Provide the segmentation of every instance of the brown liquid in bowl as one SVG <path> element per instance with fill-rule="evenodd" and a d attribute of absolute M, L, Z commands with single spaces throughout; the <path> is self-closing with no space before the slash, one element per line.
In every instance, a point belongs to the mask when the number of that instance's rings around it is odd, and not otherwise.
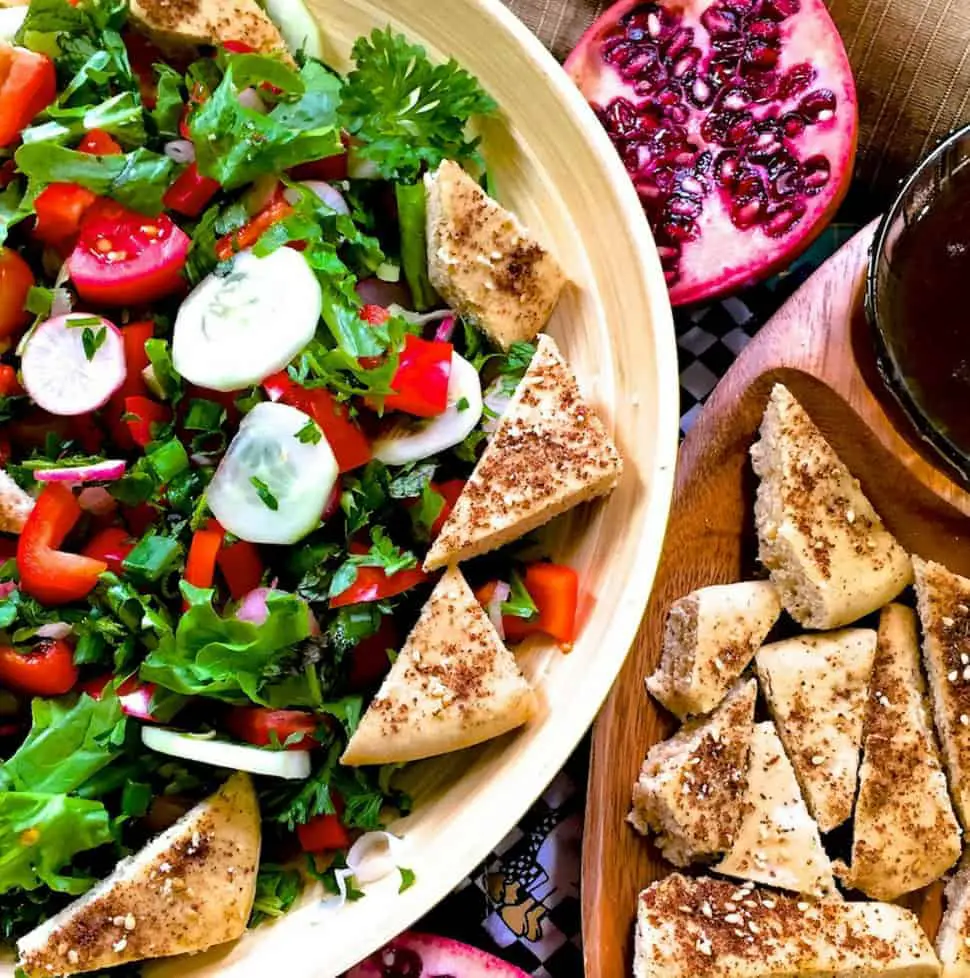
<path fill-rule="evenodd" d="M 901 233 L 892 257 L 893 272 L 887 283 L 887 302 L 883 304 L 884 337 L 911 396 L 929 422 L 963 452 L 970 454 L 970 165 L 951 175 L 926 213 Z"/>

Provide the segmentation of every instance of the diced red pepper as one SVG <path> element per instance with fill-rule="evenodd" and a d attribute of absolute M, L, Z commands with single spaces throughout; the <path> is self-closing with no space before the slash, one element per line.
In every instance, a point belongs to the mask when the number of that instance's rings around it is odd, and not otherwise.
<path fill-rule="evenodd" d="M 443 504 L 441 509 L 430 529 L 430 534 L 432 541 L 440 532 L 442 527 L 452 511 L 465 486 L 465 480 L 453 479 L 440 483 L 431 482 L 431 487 L 443 497 Z"/>
<path fill-rule="evenodd" d="M 34 203 L 36 218 L 34 234 L 38 239 L 46 244 L 66 250 L 72 247 L 79 233 L 81 220 L 85 214 L 98 198 L 93 192 L 76 184 L 68 183 L 51 183 L 45 187 L 37 197 Z"/>
<path fill-rule="evenodd" d="M 57 93 L 56 73 L 52 59 L 24 48 L 3 44 L 0 48 L 0 146 L 7 146 L 14 142 L 36 115 L 54 101 Z"/>
<path fill-rule="evenodd" d="M 164 62 L 166 58 L 157 47 L 150 42 L 144 35 L 126 28 L 121 35 L 128 53 L 129 62 L 138 81 L 142 100 L 147 109 L 154 109 L 157 101 L 157 87 L 153 64 Z"/>
<path fill-rule="evenodd" d="M 10 646 L 0 646 L 0 686 L 28 694 L 42 696 L 57 696 L 69 692 L 77 682 L 78 672 L 73 660 L 73 649 L 66 641 L 47 639 L 39 642 L 29 651 L 21 652 Z"/>
<path fill-rule="evenodd" d="M 306 852 L 317 853 L 348 848 L 350 841 L 349 833 L 341 821 L 344 810 L 343 799 L 331 790 L 331 797 L 336 813 L 317 815 L 304 824 L 297 826 L 296 832 L 302 849 Z"/>
<path fill-rule="evenodd" d="M 196 163 L 192 162 L 171 185 L 164 196 L 163 202 L 166 207 L 188 217 L 198 217 L 221 187 L 217 180 L 201 175 Z"/>
<path fill-rule="evenodd" d="M 523 582 L 538 610 L 538 617 L 532 620 L 509 616 L 503 616 L 503 624 L 507 639 L 516 640 L 537 633 L 548 634 L 564 645 L 569 645 L 574 641 L 578 600 L 578 576 L 573 568 L 550 563 L 536 563 L 527 567 L 524 573 Z"/>
<path fill-rule="evenodd" d="M 263 388 L 270 400 L 276 402 L 284 399 L 289 391 L 295 386 L 286 370 L 282 370 L 264 379 L 262 383 Z"/>
<path fill-rule="evenodd" d="M 253 246 L 268 229 L 293 214 L 293 207 L 278 191 L 275 197 L 258 213 L 239 229 L 224 236 L 216 242 L 215 251 L 217 258 L 221 261 L 228 260 L 237 252 Z"/>
<path fill-rule="evenodd" d="M 264 569 L 258 548 L 250 541 L 239 540 L 224 547 L 217 554 L 217 565 L 229 589 L 232 599 L 239 600 L 260 585 Z"/>
<path fill-rule="evenodd" d="M 109 570 L 119 575 L 123 572 L 122 562 L 134 548 L 135 542 L 126 530 L 120 527 L 108 527 L 95 535 L 82 550 L 83 555 L 106 563 Z"/>
<path fill-rule="evenodd" d="M 5 364 L 0 364 L 0 396 L 5 397 L 17 396 L 25 392 L 17 377 L 16 371 L 12 366 Z"/>
<path fill-rule="evenodd" d="M 376 601 L 402 593 L 428 580 L 429 576 L 419 566 L 389 575 L 380 567 L 361 566 L 357 568 L 357 575 L 353 583 L 338 595 L 330 599 L 329 607 L 337 608 L 352 604 Z M 352 541 L 348 549 L 351 553 L 361 555 L 367 553 L 369 549 L 366 545 Z"/>
<path fill-rule="evenodd" d="M 108 568 L 105 562 L 58 549 L 81 516 L 82 511 L 71 490 L 61 483 L 50 483 L 43 489 L 26 521 L 18 542 L 17 565 L 23 590 L 44 604 L 55 605 L 83 599 L 96 586 L 99 575 Z"/>
<path fill-rule="evenodd" d="M 419 417 L 430 418 L 442 414 L 447 407 L 453 349 L 452 344 L 439 341 L 428 341 L 410 334 L 406 337 L 404 347 L 399 356 L 399 363 L 390 387 L 396 392 L 386 397 L 384 403 L 385 409 L 405 412 Z"/>
<path fill-rule="evenodd" d="M 186 562 L 184 580 L 197 588 L 212 588 L 214 581 L 216 563 L 224 538 L 224 531 L 215 520 L 210 520 L 206 527 L 196 530 L 192 538 Z"/>
<path fill-rule="evenodd" d="M 116 691 L 123 714 L 148 722 L 159 722 L 153 713 L 152 704 L 156 689 L 154 684 L 140 682 L 135 674 L 125 680 Z M 81 683 L 80 689 L 96 700 L 100 700 L 108 684 L 115 678 L 109 673 Z"/>
<path fill-rule="evenodd" d="M 124 398 L 124 409 L 126 417 L 125 422 L 135 443 L 143 448 L 156 438 L 152 426 L 168 423 L 171 419 L 171 413 L 167 407 L 147 397 L 137 395 Z"/>
<path fill-rule="evenodd" d="M 347 406 L 337 400 L 326 388 L 303 388 L 293 383 L 283 392 L 280 399 L 285 403 L 295 407 L 311 417 L 320 427 L 335 456 L 340 473 L 346 472 L 365 464 L 372 458 L 370 444 L 365 434 L 350 417 Z M 279 384 L 273 383 L 274 390 L 280 389 Z"/>
<path fill-rule="evenodd" d="M 376 633 L 358 643 L 352 650 L 348 678 L 348 684 L 352 690 L 362 690 L 370 688 L 386 675 L 390 667 L 390 660 L 387 653 L 389 649 L 399 649 L 399 635 L 392 616 L 387 615 L 382 618 L 381 623 Z"/>
<path fill-rule="evenodd" d="M 151 320 L 129 323 L 121 328 L 125 356 L 126 374 L 124 381 L 116 396 L 135 396 L 147 393 L 147 386 L 144 381 L 143 372 L 150 362 L 146 348 L 146 342 L 153 337 L 154 325 Z"/>
<path fill-rule="evenodd" d="M 258 707 L 236 707 L 229 710 L 225 720 L 227 729 L 240 739 L 257 746 L 279 746 L 287 750 L 307 750 L 319 746 L 319 741 L 315 736 L 321 725 L 321 720 L 307 712 L 296 710 L 275 710 Z"/>
<path fill-rule="evenodd" d="M 97 129 L 93 129 L 86 133 L 77 147 L 78 151 L 96 155 L 117 155 L 122 153 L 122 149 L 119 143 L 107 132 Z"/>

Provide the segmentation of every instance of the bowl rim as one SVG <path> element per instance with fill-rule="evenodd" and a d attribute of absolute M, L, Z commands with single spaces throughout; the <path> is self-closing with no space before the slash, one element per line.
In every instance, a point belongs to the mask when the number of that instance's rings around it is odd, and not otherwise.
<path fill-rule="evenodd" d="M 919 161 L 901 182 L 898 190 L 879 220 L 868 254 L 864 294 L 864 310 L 875 349 L 877 369 L 884 386 L 904 414 L 911 427 L 911 433 L 933 449 L 938 457 L 964 483 L 970 483 L 970 452 L 959 449 L 928 417 L 919 404 L 892 353 L 879 314 L 881 293 L 878 281 L 878 264 L 892 226 L 912 189 L 928 170 L 937 164 L 941 156 L 953 145 L 970 136 L 970 123 L 951 130 L 940 138 L 923 159 Z"/>

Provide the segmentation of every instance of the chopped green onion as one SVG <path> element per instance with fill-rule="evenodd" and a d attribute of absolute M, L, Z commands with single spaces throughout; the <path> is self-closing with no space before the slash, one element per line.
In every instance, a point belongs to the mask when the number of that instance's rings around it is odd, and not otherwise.
<path fill-rule="evenodd" d="M 181 555 L 181 546 L 174 538 L 148 533 L 139 542 L 122 563 L 123 568 L 127 573 L 146 581 L 156 582 L 175 565 Z"/>
<path fill-rule="evenodd" d="M 161 484 L 169 482 L 172 478 L 189 468 L 189 459 L 185 448 L 177 438 L 172 438 L 153 449 L 146 457 Z"/>
<path fill-rule="evenodd" d="M 219 430 L 221 424 L 225 417 L 225 409 L 218 403 L 210 400 L 200 399 L 192 399 L 185 417 L 184 426 L 187 430 L 210 432 L 215 432 Z"/>

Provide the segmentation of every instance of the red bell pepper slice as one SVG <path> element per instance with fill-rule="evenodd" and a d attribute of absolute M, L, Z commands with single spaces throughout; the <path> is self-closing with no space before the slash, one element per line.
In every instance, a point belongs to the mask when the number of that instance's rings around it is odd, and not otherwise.
<path fill-rule="evenodd" d="M 53 62 L 47 56 L 22 48 L 3 44 L 0 48 L 0 146 L 8 146 L 20 136 L 21 130 L 27 126 L 36 115 L 54 101 L 57 91 L 56 74 Z"/>
<path fill-rule="evenodd" d="M 164 205 L 171 210 L 189 217 L 198 217 L 220 189 L 220 185 L 218 181 L 200 174 L 196 163 L 192 162 L 179 176 L 165 193 L 163 200 Z"/>
<path fill-rule="evenodd" d="M 226 261 L 236 253 L 252 246 L 257 242 L 264 232 L 293 213 L 293 208 L 279 190 L 271 201 L 258 213 L 239 229 L 224 236 L 216 242 L 215 251 L 217 258 L 221 261 Z"/>
<path fill-rule="evenodd" d="M 36 222 L 33 235 L 46 244 L 66 250 L 72 247 L 79 233 L 81 220 L 85 214 L 98 198 L 93 192 L 76 184 L 68 183 L 51 183 L 44 188 L 35 200 Z"/>
<path fill-rule="evenodd" d="M 526 568 L 523 581 L 539 612 L 538 616 L 531 620 L 510 616 L 503 616 L 503 624 L 507 639 L 516 640 L 538 633 L 548 634 L 564 645 L 570 645 L 575 637 L 578 596 L 578 575 L 571 567 L 549 563 L 535 563 Z"/>
<path fill-rule="evenodd" d="M 350 841 L 349 833 L 341 821 L 344 810 L 343 799 L 336 793 L 331 790 L 331 797 L 336 813 L 316 815 L 304 824 L 297 826 L 296 832 L 302 849 L 306 852 L 317 853 L 348 848 Z"/>
<path fill-rule="evenodd" d="M 58 549 L 81 516 L 82 510 L 70 489 L 60 483 L 51 483 L 43 489 L 26 521 L 18 542 L 17 563 L 22 589 L 45 605 L 54 605 L 72 602 L 86 597 L 96 585 L 100 574 L 107 570 L 106 562 L 81 555 L 65 552 Z"/>
<path fill-rule="evenodd" d="M 78 670 L 73 661 L 73 649 L 66 641 L 47 639 L 39 642 L 29 651 L 21 652 L 10 646 L 0 646 L 0 686 L 32 695 L 45 696 L 56 696 L 69 692 L 77 682 Z"/>
<path fill-rule="evenodd" d="M 439 341 L 428 341 L 410 334 L 406 337 L 404 347 L 399 356 L 398 366 L 390 386 L 396 393 L 387 396 L 384 401 L 385 409 L 405 412 L 419 417 L 430 418 L 442 414 L 447 408 L 453 349 L 452 344 Z"/>
<path fill-rule="evenodd" d="M 109 570 L 120 575 L 123 571 L 122 562 L 134 548 L 135 542 L 126 530 L 120 527 L 108 527 L 96 534 L 81 551 L 83 555 L 106 563 Z"/>
<path fill-rule="evenodd" d="M 466 484 L 465 480 L 459 479 L 453 479 L 440 483 L 432 482 L 431 487 L 443 497 L 443 504 L 441 509 L 430 529 L 430 536 L 432 540 L 436 538 L 445 522 L 451 513 Z"/>
<path fill-rule="evenodd" d="M 322 722 L 308 712 L 296 710 L 275 710 L 258 707 L 236 707 L 229 710 L 225 721 L 227 729 L 242 741 L 258 746 L 278 745 L 287 750 L 306 750 L 319 746 L 319 741 L 315 736 Z"/>
<path fill-rule="evenodd" d="M 143 448 L 156 438 L 152 426 L 168 423 L 171 419 L 171 413 L 167 407 L 146 397 L 138 395 L 124 398 L 124 409 L 126 417 L 125 422 L 135 443 Z"/>
<path fill-rule="evenodd" d="M 224 539 L 224 531 L 215 520 L 210 520 L 206 527 L 196 530 L 191 541 L 184 574 L 184 581 L 198 588 L 209 588 L 213 587 L 217 558 Z"/>
<path fill-rule="evenodd" d="M 218 567 L 229 589 L 231 597 L 238 601 L 251 591 L 259 586 L 263 575 L 264 567 L 259 551 L 255 545 L 249 541 L 239 540 L 221 548 L 216 557 Z"/>
<path fill-rule="evenodd" d="M 86 133 L 76 150 L 94 155 L 118 155 L 122 153 L 122 149 L 119 143 L 108 133 L 102 130 L 94 129 Z"/>
<path fill-rule="evenodd" d="M 123 714 L 148 722 L 160 722 L 153 712 L 152 704 L 156 689 L 154 684 L 141 682 L 135 674 L 125 680 L 116 691 Z M 100 700 L 106 687 L 115 678 L 110 674 L 105 674 L 82 683 L 80 689 L 96 700 Z"/>
<path fill-rule="evenodd" d="M 419 566 L 389 575 L 381 567 L 358 566 L 356 579 L 349 587 L 328 601 L 330 608 L 337 608 L 353 604 L 376 601 L 402 593 L 428 580 L 429 576 Z M 369 547 L 352 541 L 348 549 L 352 554 L 363 554 L 368 553 Z"/>
<path fill-rule="evenodd" d="M 384 616 L 376 633 L 359 642 L 352 650 L 348 675 L 348 686 L 353 690 L 364 690 L 373 686 L 387 674 L 391 664 L 387 654 L 388 649 L 399 649 L 399 634 L 392 616 Z"/>
<path fill-rule="evenodd" d="M 350 418 L 348 408 L 324 388 L 307 389 L 295 385 L 281 398 L 286 403 L 297 408 L 307 414 L 319 425 L 333 452 L 341 474 L 368 463 L 371 457 L 371 447 L 365 434 Z"/>

